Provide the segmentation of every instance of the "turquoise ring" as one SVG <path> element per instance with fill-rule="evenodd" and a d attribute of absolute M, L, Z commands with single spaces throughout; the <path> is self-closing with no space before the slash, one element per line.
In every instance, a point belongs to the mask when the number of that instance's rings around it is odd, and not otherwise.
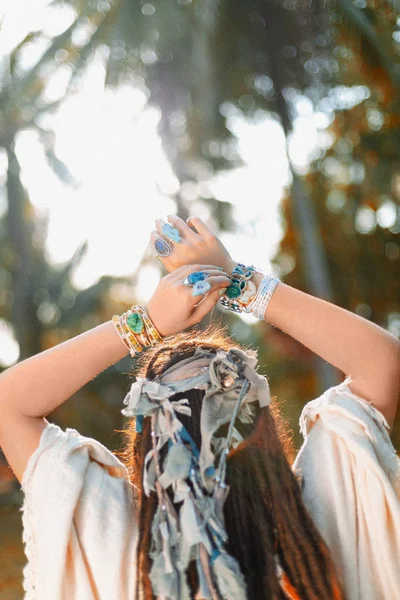
<path fill-rule="evenodd" d="M 192 273 L 187 276 L 188 284 L 189 285 L 193 285 L 197 282 L 199 281 L 203 281 L 209 277 L 209 274 L 201 271 L 197 271 Z"/>
<path fill-rule="evenodd" d="M 197 282 L 206 280 L 209 276 L 209 274 L 201 271 L 197 271 L 190 274 L 183 280 L 182 284 L 186 286 L 194 286 Z"/>
<path fill-rule="evenodd" d="M 192 296 L 196 297 L 197 296 L 205 295 L 211 288 L 210 282 L 202 280 L 197 280 L 193 286 L 192 292 Z"/>
<path fill-rule="evenodd" d="M 177 243 L 181 242 L 181 238 L 179 230 L 173 227 L 169 224 L 165 223 L 162 228 L 162 231 L 163 235 L 173 242 Z"/>

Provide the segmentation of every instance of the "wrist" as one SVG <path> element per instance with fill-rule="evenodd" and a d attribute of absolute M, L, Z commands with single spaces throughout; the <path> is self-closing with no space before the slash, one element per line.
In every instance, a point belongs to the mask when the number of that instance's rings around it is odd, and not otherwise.
<path fill-rule="evenodd" d="M 229 310 L 238 313 L 242 312 L 251 313 L 260 320 L 264 319 L 265 311 L 280 280 L 272 275 L 265 275 L 253 265 L 247 266 L 241 263 L 237 263 L 229 258 L 225 264 L 225 268 L 226 272 L 230 273 L 231 285 L 226 288 L 220 299 L 220 304 Z"/>
<path fill-rule="evenodd" d="M 132 356 L 151 346 L 161 343 L 163 339 L 161 335 L 155 326 L 148 314 L 145 307 L 141 305 L 136 305 L 121 315 L 114 315 L 112 319 L 114 325 L 122 341 L 124 342 Z"/>
<path fill-rule="evenodd" d="M 229 275 L 231 275 L 234 269 L 238 264 L 238 262 L 234 260 L 229 257 L 226 261 L 222 264 L 221 265 L 226 273 Z"/>
<path fill-rule="evenodd" d="M 265 313 L 275 291 L 281 281 L 281 280 L 269 274 L 264 276 L 257 273 L 253 279 L 253 281 L 257 288 L 257 293 L 255 297 L 245 310 L 245 311 L 254 314 L 252 315 L 260 320 L 265 320 Z"/>

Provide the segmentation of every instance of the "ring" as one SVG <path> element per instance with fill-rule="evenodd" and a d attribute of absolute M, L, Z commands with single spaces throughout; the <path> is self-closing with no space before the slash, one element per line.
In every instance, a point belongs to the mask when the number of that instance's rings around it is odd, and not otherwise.
<path fill-rule="evenodd" d="M 170 240 L 177 243 L 181 242 L 181 238 L 179 230 L 173 227 L 169 224 L 165 223 L 162 228 L 162 233 Z"/>
<path fill-rule="evenodd" d="M 201 271 L 197 272 L 194 272 L 190 274 L 183 280 L 182 285 L 189 286 L 193 286 L 197 283 L 195 282 L 203 281 L 209 277 L 209 274 Z"/>
<path fill-rule="evenodd" d="M 211 286 L 209 282 L 202 280 L 198 280 L 193 286 L 192 292 L 192 296 L 197 297 L 195 296 L 205 295 L 211 288 Z"/>
<path fill-rule="evenodd" d="M 171 244 L 167 241 L 160 237 L 159 237 L 155 240 L 154 244 L 154 247 L 157 255 L 160 257 L 164 258 L 169 256 L 173 253 L 173 248 Z"/>

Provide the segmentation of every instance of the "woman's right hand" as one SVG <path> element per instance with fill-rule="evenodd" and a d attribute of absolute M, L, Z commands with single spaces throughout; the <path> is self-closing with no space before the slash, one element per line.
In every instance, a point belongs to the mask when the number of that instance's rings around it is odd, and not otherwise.
<path fill-rule="evenodd" d="M 162 263 L 170 273 L 183 265 L 196 264 L 209 264 L 218 266 L 224 269 L 226 273 L 230 274 L 237 263 L 231 257 L 228 251 L 218 238 L 203 222 L 199 217 L 189 217 L 186 224 L 180 217 L 171 214 L 168 218 L 170 225 L 178 230 L 181 238 L 181 242 L 175 242 L 168 240 L 173 248 L 172 254 L 166 258 L 159 257 Z M 157 218 L 156 223 L 157 230 L 153 231 L 151 235 L 151 239 L 153 244 L 158 237 L 165 238 L 162 232 L 162 228 L 165 222 Z"/>
<path fill-rule="evenodd" d="M 227 273 L 211 265 L 197 264 L 193 265 L 186 265 L 178 268 L 171 273 L 162 278 L 146 308 L 150 318 L 161 335 L 166 337 L 182 331 L 200 322 L 215 305 L 219 299 L 220 290 L 227 287 L 231 282 Z M 210 289 L 203 295 L 192 296 L 193 288 L 182 283 L 188 275 L 196 271 L 205 273 L 207 277 L 203 282 L 210 285 Z"/>

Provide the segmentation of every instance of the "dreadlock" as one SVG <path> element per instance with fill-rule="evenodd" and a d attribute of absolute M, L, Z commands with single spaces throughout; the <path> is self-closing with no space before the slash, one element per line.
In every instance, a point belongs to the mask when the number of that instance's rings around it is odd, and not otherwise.
<path fill-rule="evenodd" d="M 290 467 L 294 455 L 292 443 L 278 408 L 269 406 L 258 410 L 255 424 L 235 424 L 245 439 L 236 449 L 230 452 L 227 462 L 227 480 L 230 490 L 224 506 L 225 525 L 228 536 L 227 551 L 238 561 L 246 582 L 249 597 L 253 600 L 286 600 L 276 573 L 275 555 L 279 555 L 280 563 L 300 600 L 343 600 L 343 595 L 328 550 L 302 501 L 299 484 Z M 150 557 L 151 527 L 157 504 L 157 498 L 154 492 L 148 498 L 143 491 L 142 478 L 145 456 L 152 446 L 149 420 L 144 421 L 142 434 L 136 435 L 134 418 L 124 431 L 126 438 L 124 449 L 118 454 L 128 469 L 130 480 L 138 491 L 138 529 L 136 597 L 146 600 L 154 600 L 149 575 L 152 563 Z M 208 351 L 227 350 L 238 346 L 220 328 L 212 327 L 203 332 L 180 334 L 167 343 L 149 350 L 141 359 L 139 375 L 153 379 L 178 362 L 192 356 L 199 345 Z M 204 391 L 195 389 L 176 395 L 172 399 L 188 398 L 192 416 L 178 416 L 199 448 L 201 445 L 200 422 L 201 407 Z M 186 575 L 194 597 L 198 581 L 195 567 L 191 564 Z"/>

